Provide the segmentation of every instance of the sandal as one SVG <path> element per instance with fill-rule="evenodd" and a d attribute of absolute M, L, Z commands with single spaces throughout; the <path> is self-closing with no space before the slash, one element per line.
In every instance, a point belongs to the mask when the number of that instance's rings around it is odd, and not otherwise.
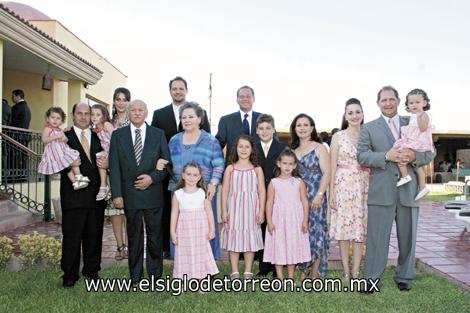
<path fill-rule="evenodd" d="M 244 272 L 243 277 L 245 280 L 249 280 L 253 279 L 253 273 L 251 272 Z"/>
<path fill-rule="evenodd" d="M 124 259 L 123 258 L 122 254 L 123 248 L 125 246 L 118 246 L 115 254 L 115 259 L 116 261 L 120 261 Z"/>
<path fill-rule="evenodd" d="M 128 246 L 124 244 L 122 246 L 121 255 L 123 259 L 128 259 Z"/>
<path fill-rule="evenodd" d="M 77 180 L 72 184 L 74 190 L 77 190 L 85 188 L 88 186 L 88 182 Z"/>
<path fill-rule="evenodd" d="M 230 276 L 230 277 L 232 280 L 236 279 L 240 279 L 240 277 L 239 272 L 233 272 Z"/>
<path fill-rule="evenodd" d="M 98 201 L 105 200 L 107 196 L 108 192 L 108 188 L 107 186 L 105 187 L 100 187 L 99 190 L 98 194 L 96 196 L 96 201 Z"/>

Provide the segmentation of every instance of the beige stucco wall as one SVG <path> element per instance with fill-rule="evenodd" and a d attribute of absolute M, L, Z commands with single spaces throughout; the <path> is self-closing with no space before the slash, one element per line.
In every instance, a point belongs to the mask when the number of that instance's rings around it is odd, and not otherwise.
<path fill-rule="evenodd" d="M 31 23 L 45 32 L 62 44 L 99 69 L 103 72 L 103 77 L 99 80 L 97 84 L 88 86 L 89 87 L 84 92 L 105 103 L 110 104 L 112 103 L 112 94 L 115 88 L 119 87 L 123 87 L 127 85 L 127 77 L 104 58 L 57 21 L 52 20 L 50 21 L 30 21 Z"/>
<path fill-rule="evenodd" d="M 45 111 L 51 106 L 53 105 L 53 92 L 41 89 L 43 75 L 4 69 L 3 74 L 3 88 L 2 97 L 8 100 L 9 104 L 13 105 L 11 98 L 11 92 L 16 89 L 22 89 L 25 94 L 25 99 L 31 111 L 32 117 L 30 125 L 30 129 L 35 130 L 42 131 L 45 122 L 44 115 Z"/>

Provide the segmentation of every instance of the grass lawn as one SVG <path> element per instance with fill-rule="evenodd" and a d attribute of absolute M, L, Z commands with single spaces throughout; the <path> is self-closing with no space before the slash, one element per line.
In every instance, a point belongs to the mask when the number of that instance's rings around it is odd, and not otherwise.
<path fill-rule="evenodd" d="M 445 202 L 443 201 L 455 200 L 456 195 L 457 196 L 461 196 L 462 195 L 458 193 L 440 192 L 431 192 L 422 199 L 421 201 L 440 201 Z"/>
<path fill-rule="evenodd" d="M 121 292 L 87 292 L 82 278 L 73 289 L 65 289 L 61 287 L 60 270 L 39 271 L 31 270 L 20 272 L 10 272 L 0 271 L 1 290 L 0 295 L 0 312 L 124 312 L 128 313 L 161 312 L 238 312 L 242 313 L 281 312 L 433 312 L 470 312 L 470 293 L 436 276 L 425 273 L 418 273 L 410 292 L 399 292 L 393 281 L 393 269 L 388 269 L 385 274 L 381 292 L 370 295 L 355 293 L 311 292 L 264 293 L 259 291 L 243 293 L 207 293 L 203 294 L 187 292 L 179 296 L 173 296 L 169 293 Z M 115 267 L 104 270 L 100 273 L 102 278 L 128 278 L 127 267 Z M 225 275 L 229 272 L 228 264 L 221 264 L 219 268 Z M 165 267 L 165 274 L 170 273 L 171 267 Z M 330 277 L 338 277 L 339 272 L 333 272 Z"/>

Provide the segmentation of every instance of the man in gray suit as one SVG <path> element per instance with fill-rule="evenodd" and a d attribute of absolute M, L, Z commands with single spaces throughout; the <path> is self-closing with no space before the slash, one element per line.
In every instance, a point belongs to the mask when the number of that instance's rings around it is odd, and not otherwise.
<path fill-rule="evenodd" d="M 131 124 L 114 131 L 111 138 L 109 158 L 110 179 L 113 201 L 116 208 L 124 208 L 127 221 L 127 231 L 129 243 L 129 269 L 132 282 L 137 283 L 141 280 L 143 272 L 143 249 L 144 241 L 143 234 L 144 220 L 147 238 L 146 263 L 149 280 L 152 276 L 156 279 L 161 277 L 163 267 L 161 227 L 163 200 L 162 181 L 165 177 L 165 171 L 155 170 L 157 160 L 161 158 L 166 160 L 170 159 L 164 132 L 156 127 L 148 126 L 145 122 L 148 112 L 146 104 L 140 100 L 135 100 L 130 103 L 128 109 Z"/>
<path fill-rule="evenodd" d="M 398 262 L 394 279 L 400 291 L 407 291 L 411 289 L 411 282 L 415 275 L 415 250 L 419 205 L 414 199 L 418 191 L 417 179 L 412 168 L 427 164 L 434 158 L 435 154 L 430 152 L 421 153 L 406 149 L 397 150 L 393 148 L 393 144 L 400 135 L 400 127 L 408 124 L 408 120 L 398 115 L 397 110 L 400 101 L 398 93 L 392 86 L 385 86 L 378 92 L 377 103 L 382 113 L 379 118 L 363 125 L 361 132 L 357 151 L 359 163 L 363 166 L 371 168 L 370 183 L 368 198 L 368 218 L 364 277 L 370 279 L 380 279 L 387 263 L 391 230 L 394 219 L 396 223 L 399 252 Z M 401 175 L 398 168 L 399 163 L 408 165 L 412 181 L 400 187 L 395 186 Z"/>

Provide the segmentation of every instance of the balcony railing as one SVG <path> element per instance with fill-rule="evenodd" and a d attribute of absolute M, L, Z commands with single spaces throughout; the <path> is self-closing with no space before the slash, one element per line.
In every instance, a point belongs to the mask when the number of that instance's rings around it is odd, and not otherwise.
<path fill-rule="evenodd" d="M 40 133 L 23 129 L 3 126 L 0 136 L 1 141 L 2 161 L 1 179 L 0 190 L 10 195 L 12 200 L 25 209 L 34 213 L 39 213 L 43 214 L 46 221 L 51 220 L 51 185 L 49 176 L 38 173 L 38 167 L 43 150 L 43 146 Z"/>

